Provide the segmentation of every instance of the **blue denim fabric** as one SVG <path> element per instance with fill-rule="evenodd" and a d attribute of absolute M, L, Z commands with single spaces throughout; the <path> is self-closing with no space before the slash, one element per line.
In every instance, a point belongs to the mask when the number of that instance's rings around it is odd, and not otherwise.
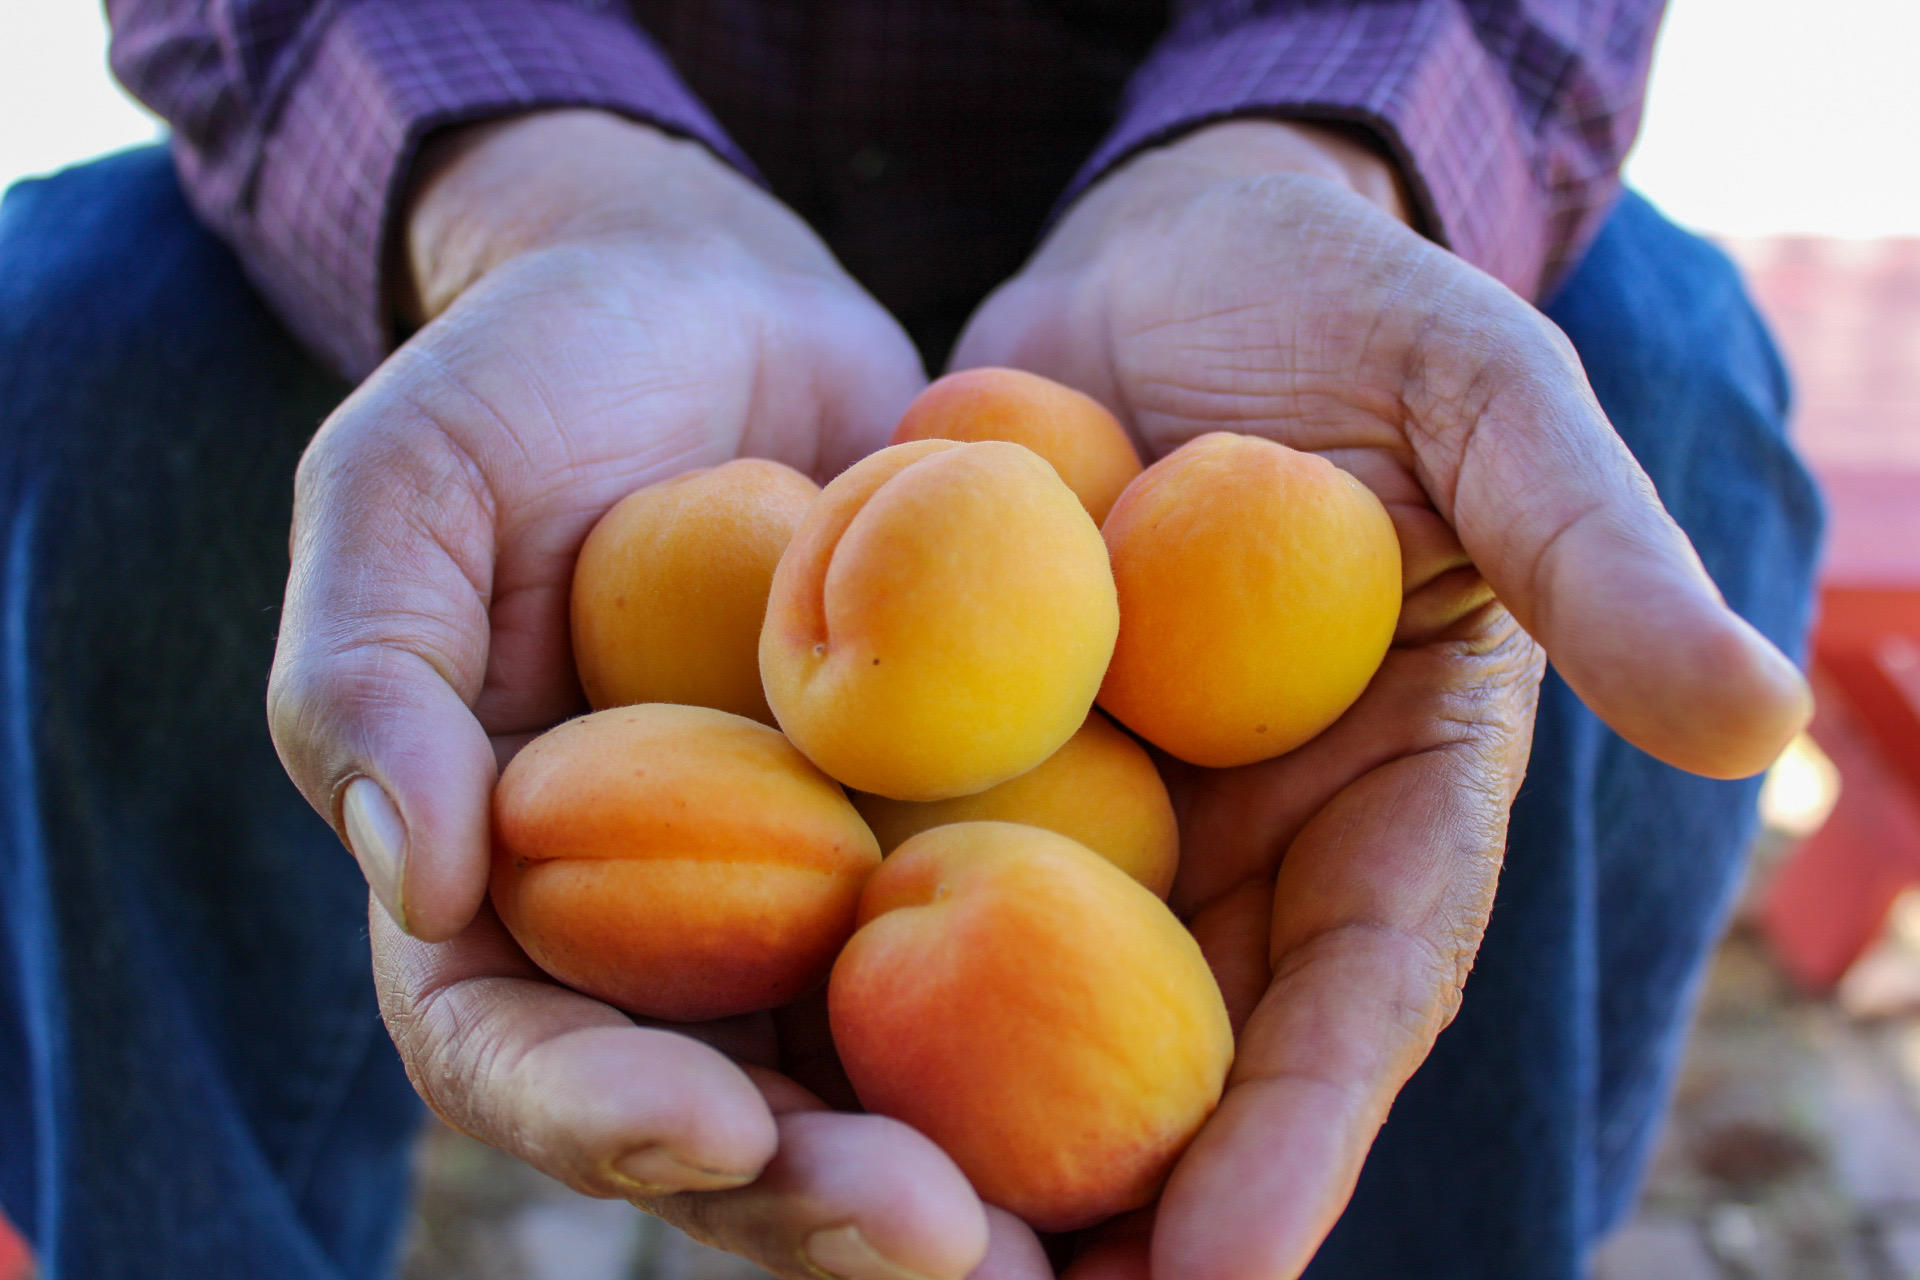
<path fill-rule="evenodd" d="M 265 733 L 262 698 L 283 578 L 291 473 L 303 441 L 345 389 L 306 360 L 254 299 L 229 255 L 191 220 L 162 152 L 144 149 L 15 188 L 0 209 L 0 1030 L 0 1203 L 40 1250 L 46 1280 L 355 1280 L 387 1273 L 403 1213 L 407 1150 L 420 1112 L 377 1020 L 368 974 L 364 887 L 351 861 L 284 779 Z M 1592 1240 L 1627 1207 L 1667 1092 L 1684 1019 L 1752 835 L 1754 783 L 1708 783 L 1659 766 L 1612 737 L 1551 677 L 1491 930 L 1459 1017 L 1395 1108 L 1348 1213 L 1310 1273 L 1318 1280 L 1573 1280 Z M 1550 310 L 1578 345 L 1603 402 L 1735 606 L 1791 649 L 1807 621 L 1818 504 L 1781 437 L 1786 391 L 1777 358 L 1724 258 L 1629 197 Z"/>
<path fill-rule="evenodd" d="M 0 208 L 0 897 L 0 1203 L 39 1251 L 46 1280 L 339 1280 L 388 1270 L 403 1220 L 410 1141 L 421 1113 L 373 1007 L 364 889 L 357 867 L 285 779 L 265 731 L 264 688 L 286 571 L 292 470 L 306 439 L 346 388 L 314 369 L 251 294 L 229 254 L 192 220 L 164 152 L 148 148 L 15 188 Z"/>

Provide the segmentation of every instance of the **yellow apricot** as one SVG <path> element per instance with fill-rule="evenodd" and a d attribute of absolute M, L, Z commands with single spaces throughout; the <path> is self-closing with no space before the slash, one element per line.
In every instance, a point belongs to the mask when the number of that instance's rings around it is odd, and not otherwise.
<path fill-rule="evenodd" d="M 758 673 L 757 645 L 773 571 L 800 520 L 820 490 L 808 477 L 780 463 L 759 459 L 739 459 L 637 490 L 610 509 L 591 531 L 577 559 L 571 594 L 572 640 L 577 670 L 590 704 L 597 709 L 634 703 L 667 702 L 712 707 L 773 724 Z"/>
<path fill-rule="evenodd" d="M 939 827 L 911 838 L 888 857 L 862 894 L 858 929 L 834 966 L 828 989 L 833 1040 L 859 1099 L 869 1110 L 903 1120 L 939 1143 L 985 1198 L 1048 1232 L 1078 1228 L 1150 1202 L 1175 1160 L 1219 1101 L 1234 1046 L 1224 1004 L 1195 940 L 1157 898 L 1109 862 L 1065 837 L 1030 826 L 979 821 Z"/>
<path fill-rule="evenodd" d="M 1317 735 L 1357 700 L 1386 654 L 1396 626 L 1402 594 L 1400 555 L 1392 520 L 1372 491 L 1325 459 L 1252 436 L 1214 432 L 1191 441 L 1150 467 L 1121 495 L 1104 527 L 1121 604 L 1121 633 L 1100 696 L 1100 706 L 1151 743 L 1192 764 L 1232 767 L 1279 755 Z"/>
<path fill-rule="evenodd" d="M 1178 823 L 1168 792 L 1149 754 L 1096 710 L 1067 743 L 1036 768 L 982 792 L 942 801 L 916 803 L 857 793 L 851 799 L 877 837 L 884 856 L 911 837 L 935 827 L 966 821 L 999 821 L 1029 824 L 1061 834 L 1093 849 L 1164 900 L 1177 870 L 1179 843 Z"/>
<path fill-rule="evenodd" d="M 507 765 L 495 789 L 492 901 L 509 930 L 535 963 L 559 981 L 633 1013 L 681 1021 L 709 1019 L 780 1006 L 820 983 L 853 927 L 859 894 L 880 856 L 874 839 L 841 790 L 771 728 L 729 713 L 693 706 L 644 704 L 600 711 L 562 724 L 529 744 Z"/>
<path fill-rule="evenodd" d="M 1099 525 L 1122 490 L 1142 469 L 1141 459 L 1125 429 L 1107 409 L 1093 398 L 1055 381 L 1017 369 L 986 367 L 954 372 L 935 381 L 913 401 L 894 432 L 891 444 L 935 437 L 965 441 L 1001 440 L 1025 445 L 1050 462 Z"/>
<path fill-rule="evenodd" d="M 1119 618 L 1105 548 L 1090 518 L 1049 465 L 1022 445 L 929 440 L 889 447 L 861 461 L 830 483 L 805 518 L 775 574 L 759 651 L 763 685 L 780 728 L 820 768 L 850 787 L 898 799 L 933 800 L 977 792 L 1033 768 L 1063 744 L 1084 721 L 1112 650 Z"/>

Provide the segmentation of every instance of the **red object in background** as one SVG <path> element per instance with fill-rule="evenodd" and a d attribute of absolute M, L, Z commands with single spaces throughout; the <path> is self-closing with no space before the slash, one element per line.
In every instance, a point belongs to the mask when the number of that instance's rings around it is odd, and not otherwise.
<path fill-rule="evenodd" d="M 1878 937 L 1894 899 L 1909 885 L 1920 884 L 1920 472 L 1895 471 L 1874 475 L 1839 470 L 1823 477 L 1832 525 L 1821 587 L 1821 613 L 1814 639 L 1814 684 L 1819 705 L 1811 735 L 1837 766 L 1842 783 L 1835 809 L 1823 827 L 1797 847 L 1766 888 L 1759 919 L 1782 964 L 1796 981 L 1810 990 L 1827 991 Z"/>
<path fill-rule="evenodd" d="M 34 1273 L 33 1261 L 25 1243 L 4 1216 L 0 1216 L 0 1280 L 30 1280 Z"/>
<path fill-rule="evenodd" d="M 1840 770 L 1841 792 L 1826 826 L 1796 849 L 1765 890 L 1760 920 L 1785 968 L 1810 990 L 1829 989 L 1881 932 L 1888 908 L 1903 888 L 1920 883 L 1920 240 L 1843 241 L 1792 238 L 1729 244 L 1787 353 L 1797 390 L 1794 436 L 1818 476 L 1828 504 L 1829 527 L 1813 656 L 1818 709 L 1812 735 Z"/>
<path fill-rule="evenodd" d="M 1822 572 L 1820 612 L 1814 640 L 1815 663 L 1830 675 L 1835 691 L 1845 699 L 1890 772 L 1920 801 L 1920 471 L 1896 470 L 1875 474 L 1833 469 L 1821 476 L 1830 514 L 1829 544 Z"/>
<path fill-rule="evenodd" d="M 1819 706 L 1811 733 L 1841 774 L 1841 791 L 1832 813 L 1820 829 L 1801 843 L 1773 876 L 1760 905 L 1760 922 L 1780 963 L 1800 986 L 1813 991 L 1829 991 L 1879 936 L 1894 900 L 1906 886 L 1920 881 L 1920 798 L 1882 757 L 1868 729 L 1829 671 L 1816 667 L 1814 683 Z"/>

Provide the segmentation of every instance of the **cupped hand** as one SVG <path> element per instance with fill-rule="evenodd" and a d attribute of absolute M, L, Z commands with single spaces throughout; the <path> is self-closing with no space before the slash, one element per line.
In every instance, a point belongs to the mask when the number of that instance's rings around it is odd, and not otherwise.
<path fill-rule="evenodd" d="M 397 305 L 421 327 L 319 430 L 297 472 L 291 575 L 269 694 L 273 737 L 292 778 L 353 851 L 372 886 L 375 975 L 384 1014 L 416 1088 L 443 1118 L 589 1194 L 626 1197 L 782 1275 L 962 1277 L 992 1248 L 1004 1276 L 1035 1275 L 1031 1233 L 985 1211 L 951 1161 L 903 1124 L 829 1111 L 816 1093 L 774 1069 L 791 1068 L 831 1094 L 822 1027 L 802 1011 L 703 1028 L 649 1028 L 541 976 L 486 907 L 490 794 L 499 763 L 530 736 L 583 709 L 569 651 L 567 613 L 572 560 L 594 520 L 633 488 L 744 454 L 775 459 L 824 479 L 879 445 L 925 377 L 908 340 L 797 218 L 696 146 L 597 112 L 565 110 L 459 130 L 434 144 L 408 207 L 396 268 Z"/>
<path fill-rule="evenodd" d="M 1075 385 L 1114 407 L 1156 457 L 1209 430 L 1250 432 L 1326 456 L 1371 487 L 1391 513 L 1404 553 L 1404 607 L 1390 655 L 1360 701 L 1331 729 L 1286 757 L 1234 770 L 1174 769 L 1184 860 L 1171 898 L 1214 964 L 1239 1032 L 1235 1065 L 1220 1107 L 1175 1169 L 1146 1233 L 1122 1230 L 1082 1258 L 1075 1280 L 1150 1274 L 1163 1280 L 1277 1280 L 1300 1273 L 1342 1210 L 1388 1107 L 1454 1013 L 1493 899 L 1510 809 L 1526 766 L 1543 651 L 1587 704 L 1626 739 L 1679 768 L 1727 778 L 1763 769 L 1807 718 L 1808 692 L 1792 664 L 1725 606 L 1689 545 L 1604 417 L 1564 336 L 1513 292 L 1408 230 L 1392 171 L 1369 150 L 1337 134 L 1276 122 L 1230 122 L 1143 155 L 1101 182 L 1060 222 L 1033 261 L 982 306 L 957 348 L 954 365 L 1014 364 Z"/>

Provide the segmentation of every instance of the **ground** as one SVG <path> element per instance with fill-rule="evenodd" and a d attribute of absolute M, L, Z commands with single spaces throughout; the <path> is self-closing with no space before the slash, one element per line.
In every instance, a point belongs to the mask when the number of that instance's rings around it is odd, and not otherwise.
<path fill-rule="evenodd" d="M 1636 1214 L 1600 1253 L 1595 1280 L 1920 1280 L 1920 1019 L 1911 1014 L 1915 955 L 1910 943 L 1890 938 L 1844 993 L 1858 1017 L 1837 1001 L 1810 999 L 1793 991 L 1770 962 L 1762 940 L 1742 926 L 1720 947 L 1669 1121 Z"/>

